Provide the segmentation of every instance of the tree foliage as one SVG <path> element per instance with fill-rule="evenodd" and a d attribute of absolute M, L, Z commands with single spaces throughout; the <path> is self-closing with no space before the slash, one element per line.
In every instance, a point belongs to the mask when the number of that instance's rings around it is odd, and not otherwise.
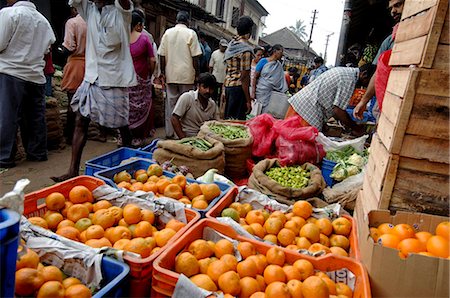
<path fill-rule="evenodd" d="M 306 25 L 303 20 L 297 20 L 295 24 L 295 26 L 290 26 L 289 29 L 299 37 L 303 40 L 307 40 L 307 38 Z"/>

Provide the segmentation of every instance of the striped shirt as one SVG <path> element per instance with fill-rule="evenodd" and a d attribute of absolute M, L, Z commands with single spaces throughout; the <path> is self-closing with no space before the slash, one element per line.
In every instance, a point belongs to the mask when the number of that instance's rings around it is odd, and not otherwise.
<path fill-rule="evenodd" d="M 333 110 L 334 106 L 344 110 L 346 109 L 356 86 L 359 76 L 359 68 L 336 67 L 329 70 L 324 73 L 318 78 L 290 98 L 289 102 L 294 110 L 311 125 L 316 127 L 321 132 L 323 125 L 333 116 Z"/>
<path fill-rule="evenodd" d="M 235 56 L 230 59 L 226 60 L 227 67 L 226 68 L 226 75 L 224 83 L 224 87 L 234 87 L 242 85 L 241 78 L 241 71 L 246 70 L 251 71 L 251 64 L 253 56 L 251 52 L 244 52 Z"/>

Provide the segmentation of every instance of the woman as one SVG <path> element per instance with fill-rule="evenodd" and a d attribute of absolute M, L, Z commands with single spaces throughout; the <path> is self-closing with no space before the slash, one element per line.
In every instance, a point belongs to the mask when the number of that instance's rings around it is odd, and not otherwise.
<path fill-rule="evenodd" d="M 265 51 L 264 48 L 260 47 L 256 47 L 254 50 L 254 54 L 255 56 L 251 64 L 251 69 L 250 80 L 251 78 L 250 87 L 250 97 L 253 99 L 251 100 L 255 99 L 255 94 L 256 78 L 255 76 L 256 66 L 258 63 L 264 56 Z"/>
<path fill-rule="evenodd" d="M 129 87 L 129 126 L 132 136 L 132 147 L 139 147 L 144 145 L 145 139 L 152 136 L 154 132 L 152 118 L 150 114 L 152 105 L 152 86 L 151 79 L 155 65 L 154 51 L 150 40 L 147 34 L 142 34 L 144 27 L 144 20 L 138 12 L 134 11 L 132 15 L 130 43 L 130 49 L 136 74 L 137 74 L 138 85 L 134 87 Z"/>
<path fill-rule="evenodd" d="M 287 91 L 288 87 L 285 78 L 283 67 L 280 61 L 283 56 L 283 47 L 277 43 L 269 51 L 270 56 L 267 58 L 262 58 L 257 65 L 255 73 L 256 82 L 256 88 L 255 92 L 256 98 L 256 102 L 262 106 L 261 113 L 265 113 L 270 101 L 271 97 L 273 91 L 284 93 Z"/>

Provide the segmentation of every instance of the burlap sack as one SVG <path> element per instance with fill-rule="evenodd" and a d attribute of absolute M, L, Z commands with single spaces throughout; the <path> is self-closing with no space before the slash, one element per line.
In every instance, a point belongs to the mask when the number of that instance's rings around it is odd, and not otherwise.
<path fill-rule="evenodd" d="M 237 179 L 247 177 L 246 160 L 252 157 L 252 149 L 253 139 L 250 130 L 247 126 L 240 124 L 228 122 L 224 123 L 219 121 L 208 121 L 201 126 L 200 131 L 198 135 L 200 137 L 208 136 L 224 144 L 225 150 L 225 173 L 228 177 Z M 213 124 L 222 124 L 232 126 L 238 126 L 246 128 L 247 132 L 250 137 L 245 139 L 241 139 L 231 140 L 224 138 L 216 134 L 210 130 L 209 126 Z"/>
<path fill-rule="evenodd" d="M 256 164 L 253 170 L 253 172 L 249 179 L 248 183 L 249 187 L 267 195 L 271 196 L 276 200 L 282 203 L 292 205 L 296 200 L 310 198 L 316 196 L 322 192 L 326 185 L 319 168 L 309 163 L 305 163 L 302 167 L 305 169 L 310 171 L 310 179 L 307 187 L 300 189 L 285 187 L 279 184 L 265 174 L 265 171 L 273 167 L 281 167 L 277 159 L 266 159 Z"/>
<path fill-rule="evenodd" d="M 206 136 L 203 138 L 213 145 L 213 146 L 210 150 L 204 151 L 189 145 L 180 144 L 178 140 L 170 140 L 158 141 L 157 148 L 153 154 L 153 158 L 160 164 L 171 160 L 178 166 L 184 165 L 188 167 L 190 171 L 194 176 L 196 178 L 203 175 L 207 171 L 212 168 L 218 170 L 218 173 L 223 174 L 225 166 L 225 158 L 224 145 L 220 142 L 209 137 Z"/>

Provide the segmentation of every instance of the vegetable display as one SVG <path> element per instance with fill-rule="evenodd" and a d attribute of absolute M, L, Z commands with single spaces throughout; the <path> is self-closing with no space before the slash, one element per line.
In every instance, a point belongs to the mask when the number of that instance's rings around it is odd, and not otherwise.
<path fill-rule="evenodd" d="M 207 151 L 211 149 L 214 146 L 203 138 L 186 138 L 179 141 L 180 144 L 189 145 L 203 151 Z"/>
<path fill-rule="evenodd" d="M 219 135 L 227 139 L 233 140 L 243 138 L 249 138 L 249 135 L 245 127 L 234 126 L 228 125 L 217 124 L 213 124 L 209 126 L 210 130 Z"/>
<path fill-rule="evenodd" d="M 307 186 L 309 182 L 310 175 L 309 171 L 305 170 L 300 166 L 290 166 L 286 167 L 272 167 L 264 173 L 269 177 L 274 180 L 281 185 L 285 187 L 296 188 L 303 188 Z"/>
<path fill-rule="evenodd" d="M 368 154 L 367 150 L 362 151 L 364 152 L 359 152 L 351 146 L 347 146 L 340 150 L 330 151 L 327 153 L 326 158 L 333 161 L 337 163 L 333 169 L 333 171 L 330 176 L 337 181 L 341 181 L 349 177 L 360 173 L 367 162 L 368 158 Z"/>

